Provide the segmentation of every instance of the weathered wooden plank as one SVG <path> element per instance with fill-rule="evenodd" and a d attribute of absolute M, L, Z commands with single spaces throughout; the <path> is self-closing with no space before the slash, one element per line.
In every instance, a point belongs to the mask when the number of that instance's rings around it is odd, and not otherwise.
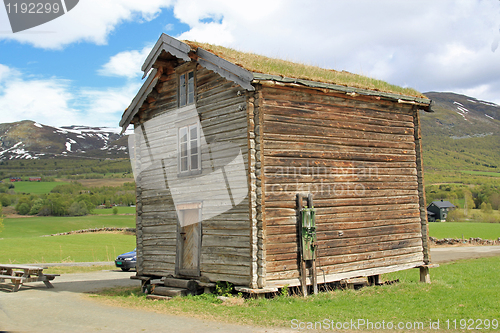
<path fill-rule="evenodd" d="M 324 249 L 319 247 L 317 253 L 318 259 L 323 265 L 327 265 L 329 258 L 333 256 L 340 257 L 347 255 L 371 253 L 374 252 L 382 252 L 388 250 L 421 247 L 422 243 L 420 238 L 411 238 L 410 239 L 400 240 L 378 243 L 371 243 L 345 247 L 335 247 Z M 289 253 L 272 254 L 274 255 L 268 254 L 268 262 L 275 262 L 286 261 L 287 263 L 291 260 L 297 260 L 297 252 L 287 252 Z"/>
<path fill-rule="evenodd" d="M 264 116 L 264 121 L 272 123 L 278 122 L 292 125 L 293 124 L 302 124 L 312 128 L 317 126 L 320 127 L 350 130 L 354 130 L 366 132 L 383 133 L 397 135 L 414 135 L 413 125 L 405 127 L 391 126 L 366 123 L 359 122 L 359 119 L 342 119 L 338 117 L 334 120 L 332 117 L 316 118 L 303 117 L 305 118 L 292 117 L 285 115 L 269 114 L 269 107 L 266 107 L 266 113 Z"/>
<path fill-rule="evenodd" d="M 312 191 L 316 200 L 329 200 L 332 206 L 339 205 L 356 205 L 355 201 L 373 198 L 375 200 L 380 197 L 403 196 L 413 196 L 417 195 L 417 190 L 414 183 L 362 183 L 364 189 L 356 191 L 356 184 L 350 183 L 342 187 L 327 187 L 332 184 L 323 184 L 323 187 L 313 187 L 301 186 L 291 187 L 288 183 L 281 186 L 274 184 L 268 187 L 266 194 L 266 198 L 269 202 L 286 201 L 291 201 L 298 191 Z M 398 188 L 408 188 L 404 190 Z M 341 183 L 339 186 L 345 185 Z"/>
<path fill-rule="evenodd" d="M 225 281 L 230 282 L 236 285 L 245 286 L 247 286 L 250 282 L 250 276 L 246 274 L 245 275 L 241 275 L 226 273 L 221 274 L 210 272 L 203 272 L 202 270 L 202 276 L 209 279 L 210 281 L 214 282 L 221 281 Z"/>
<path fill-rule="evenodd" d="M 377 141 L 371 140 L 369 141 L 362 138 L 356 138 L 332 135 L 327 137 L 317 136 L 310 134 L 299 134 L 277 133 L 271 133 L 267 132 L 263 134 L 264 142 L 294 142 L 313 143 L 331 145 L 337 145 L 341 146 L 343 145 L 353 147 L 364 147 L 383 148 L 406 149 L 410 150 L 415 149 L 415 143 L 410 141 L 405 141 L 381 140 Z"/>
<path fill-rule="evenodd" d="M 329 207 L 333 208 L 335 213 L 350 212 L 353 206 L 360 210 L 372 210 L 374 205 L 379 210 L 391 210 L 398 209 L 398 205 L 403 204 L 415 204 L 415 195 L 402 195 L 404 196 L 380 197 L 356 198 L 340 199 L 334 199 L 330 198 L 326 199 L 318 199 L 314 201 L 315 208 L 320 208 Z M 295 203 L 291 200 L 269 200 L 267 207 L 280 208 L 295 208 Z"/>
<path fill-rule="evenodd" d="M 262 93 L 266 105 L 272 105 L 273 101 L 277 101 L 281 103 L 284 101 L 293 101 L 305 105 L 315 103 L 320 105 L 344 107 L 356 109 L 365 109 L 384 112 L 387 115 L 383 118 L 396 119 L 405 119 L 405 121 L 411 121 L 412 110 L 410 105 L 406 105 L 396 104 L 390 101 L 381 100 L 376 102 L 372 99 L 364 100 L 359 97 L 355 99 L 350 98 L 344 94 L 340 94 L 335 92 L 323 92 L 319 95 L 317 90 L 300 87 L 269 87 L 267 86 Z"/>
<path fill-rule="evenodd" d="M 396 154 L 383 154 L 361 153 L 352 152 L 332 151 L 318 151 L 290 149 L 295 147 L 289 147 L 289 150 L 278 150 L 264 149 L 264 155 L 270 157 L 291 158 L 320 159 L 349 160 L 347 161 L 367 161 L 390 162 L 415 162 L 415 155 L 409 154 L 404 154 L 400 155 Z"/>
<path fill-rule="evenodd" d="M 338 273 L 363 270 L 380 267 L 388 267 L 396 265 L 406 264 L 422 262 L 422 253 L 411 253 L 409 254 L 393 257 L 384 256 L 384 257 L 371 260 L 362 261 L 354 263 L 346 263 L 329 266 L 318 265 L 318 269 L 320 268 L 324 270 L 326 274 Z M 294 278 L 298 278 L 298 270 L 288 270 L 286 271 L 267 273 L 267 280 L 276 280 Z"/>
<path fill-rule="evenodd" d="M 415 155 L 415 149 L 390 147 L 392 148 L 381 147 L 365 146 L 350 145 L 348 141 L 344 144 L 320 143 L 318 142 L 304 142 L 299 139 L 283 141 L 267 140 L 265 138 L 264 143 L 266 150 L 290 150 L 290 142 L 294 142 L 293 148 L 294 150 L 307 151 L 327 151 L 360 154 L 375 154 L 398 155 Z"/>
<path fill-rule="evenodd" d="M 343 129 L 318 126 L 309 126 L 305 124 L 297 124 L 283 123 L 275 121 L 267 121 L 263 123 L 265 132 L 280 134 L 305 135 L 324 137 L 340 137 L 353 138 L 374 141 L 388 141 L 413 142 L 413 135 L 392 134 L 363 131 L 359 130 Z"/>
<path fill-rule="evenodd" d="M 415 261 L 407 263 L 394 265 L 379 267 L 351 271 L 339 273 L 333 273 L 321 275 L 319 281 L 322 283 L 328 283 L 358 277 L 366 277 L 383 274 L 395 272 L 403 270 L 410 269 L 421 266 L 423 263 L 423 261 Z M 298 278 L 292 278 L 288 279 L 284 279 L 276 280 L 267 280 L 266 287 L 273 288 L 280 288 L 286 286 L 297 286 L 301 284 Z M 307 284 L 309 285 L 312 283 L 308 277 Z"/>
<path fill-rule="evenodd" d="M 418 223 L 410 223 L 399 225 L 399 224 L 384 226 L 380 226 L 357 229 L 350 229 L 342 230 L 341 234 L 337 231 L 322 231 L 317 233 L 318 244 L 321 241 L 331 241 L 337 239 L 345 239 L 350 238 L 357 239 L 361 237 L 389 235 L 411 233 L 418 233 L 420 232 Z M 296 234 L 279 234 L 277 235 L 267 235 L 267 240 L 269 244 L 276 243 L 281 243 L 294 242 L 298 239 Z"/>
<path fill-rule="evenodd" d="M 311 103 L 304 103 L 288 100 L 270 100 L 266 102 L 266 114 L 273 115 L 312 119 L 319 119 L 345 121 L 352 121 L 374 125 L 392 127 L 414 128 L 412 116 L 406 115 L 400 115 L 393 113 L 382 112 L 367 108 L 358 108 L 342 106 Z"/>
<path fill-rule="evenodd" d="M 415 168 L 415 162 L 383 162 L 342 160 L 322 159 L 316 159 L 312 161 L 309 159 L 301 158 L 279 157 L 266 156 L 266 166 L 306 168 L 320 168 L 324 167 L 343 168 L 373 168 L 392 168 L 396 169 L 403 168 Z"/>
<path fill-rule="evenodd" d="M 401 240 L 411 239 L 420 237 L 418 232 L 411 233 L 388 235 L 371 235 L 367 237 L 332 239 L 321 240 L 317 242 L 319 250 L 332 248 L 342 248 L 352 246 L 359 246 L 365 244 L 378 243 Z M 268 253 L 271 255 L 284 253 L 297 252 L 297 242 L 296 239 L 290 242 L 272 243 L 268 243 Z"/>
<path fill-rule="evenodd" d="M 391 225 L 402 224 L 415 223 L 419 222 L 417 218 L 409 218 L 407 219 L 396 218 L 392 219 L 368 220 L 355 222 L 351 221 L 341 222 L 325 223 L 320 219 L 317 220 L 317 224 L 321 223 L 321 227 L 318 226 L 318 231 L 341 231 L 351 229 L 357 229 L 371 227 Z M 296 234 L 296 223 L 294 224 L 290 224 L 268 225 L 268 235 L 287 234 Z"/>
<path fill-rule="evenodd" d="M 244 266 L 239 264 L 231 265 L 227 264 L 223 265 L 216 263 L 214 264 L 202 262 L 200 268 L 204 275 L 208 273 L 226 275 L 224 274 L 230 275 L 249 276 L 250 274 L 250 270 L 249 266 Z"/>
<path fill-rule="evenodd" d="M 267 183 L 270 185 L 275 184 L 298 183 L 333 183 L 331 182 L 340 183 L 344 183 L 349 182 L 354 183 L 361 182 L 359 183 L 368 182 L 417 182 L 417 175 L 396 175 L 364 174 L 331 174 L 307 175 L 296 174 L 286 175 L 266 174 Z"/>
<path fill-rule="evenodd" d="M 203 240 L 203 247 L 225 247 L 246 248 L 250 248 L 250 237 L 246 236 L 242 236 L 220 235 L 204 235 Z"/>
<path fill-rule="evenodd" d="M 233 255 L 229 253 L 223 255 L 215 254 L 201 253 L 201 261 L 206 269 L 207 266 L 204 265 L 225 265 L 223 266 L 229 265 L 249 267 L 251 264 L 251 259 L 249 255 L 245 256 Z"/>
<path fill-rule="evenodd" d="M 357 211 L 354 207 L 351 212 L 343 213 L 336 213 L 334 208 L 317 208 L 317 219 L 323 223 L 330 221 L 335 222 L 335 221 L 339 222 L 347 219 L 347 221 L 358 221 L 391 218 L 401 218 L 414 217 L 419 216 L 418 204 L 410 204 L 410 206 L 404 205 L 398 210 L 383 210 L 361 211 Z M 268 217 L 274 217 L 295 216 L 294 211 L 289 208 L 281 208 L 267 207 L 266 210 Z"/>

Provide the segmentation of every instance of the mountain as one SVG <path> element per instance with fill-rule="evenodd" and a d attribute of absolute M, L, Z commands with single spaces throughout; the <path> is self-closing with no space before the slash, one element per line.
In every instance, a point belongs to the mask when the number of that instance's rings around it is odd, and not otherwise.
<path fill-rule="evenodd" d="M 494 103 L 483 101 L 463 95 L 447 92 L 426 92 L 425 95 L 433 101 L 433 113 L 421 113 L 421 120 L 423 142 L 424 164 L 427 170 L 455 170 L 500 171 L 500 106 Z"/>
<path fill-rule="evenodd" d="M 18 122 L 0 124 L 0 161 L 8 160 L 27 159 L 40 159 L 61 156 L 87 158 L 121 158 L 128 157 L 127 135 L 121 135 L 119 129 L 81 126 L 73 126 L 55 127 L 44 125 L 28 120 Z"/>

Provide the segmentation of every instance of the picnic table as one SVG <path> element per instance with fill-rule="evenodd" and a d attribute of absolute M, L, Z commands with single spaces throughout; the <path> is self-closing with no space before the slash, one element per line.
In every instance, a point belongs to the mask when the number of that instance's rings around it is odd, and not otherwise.
<path fill-rule="evenodd" d="M 14 292 L 18 291 L 21 286 L 25 283 L 42 281 L 49 288 L 54 288 L 50 281 L 54 279 L 58 274 L 43 274 L 44 267 L 41 267 L 29 265 L 3 264 L 0 264 L 0 283 L 5 282 L 5 280 L 10 280 L 14 285 L 12 291 Z"/>

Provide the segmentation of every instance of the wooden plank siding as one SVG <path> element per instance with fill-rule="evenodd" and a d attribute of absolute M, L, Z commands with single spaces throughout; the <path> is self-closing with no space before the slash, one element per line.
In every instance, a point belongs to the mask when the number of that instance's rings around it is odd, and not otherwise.
<path fill-rule="evenodd" d="M 313 193 L 317 220 L 318 258 L 316 264 L 327 275 L 355 276 L 362 271 L 376 272 L 395 266 L 405 267 L 422 263 L 423 257 L 415 142 L 414 112 L 413 107 L 392 102 L 364 100 L 305 88 L 265 85 L 262 90 L 262 143 L 263 187 L 266 245 L 266 285 L 280 285 L 280 281 L 291 281 L 299 276 L 297 256 L 297 238 L 295 202 L 296 193 Z"/>
<path fill-rule="evenodd" d="M 169 164 L 162 160 L 177 153 L 177 131 L 173 122 L 168 117 L 177 107 L 177 79 L 174 72 L 165 70 L 157 85 L 135 119 L 135 129 L 141 131 L 141 126 L 145 128 L 147 137 L 137 151 L 139 162 L 149 166 L 137 177 L 137 233 L 138 273 L 145 275 L 167 276 L 175 273 L 175 268 L 178 220 L 172 195 L 165 172 L 175 172 L 176 164 Z M 202 169 L 201 176 L 209 174 L 219 167 L 218 163 L 231 161 L 233 152 L 227 150 L 225 144 L 229 144 L 240 149 L 246 167 L 248 167 L 248 146 L 247 129 L 246 91 L 241 87 L 198 65 L 196 72 L 195 88 L 196 110 L 207 143 L 218 143 L 211 152 L 202 151 L 201 157 Z M 240 203 L 224 213 L 203 220 L 200 260 L 200 274 L 214 281 L 222 280 L 241 285 L 248 285 L 250 281 L 250 269 L 251 263 L 249 201 L 248 196 Z M 203 202 L 203 212 L 212 213 L 218 209 L 218 204 L 228 194 L 214 191 L 213 183 L 197 183 L 199 192 L 210 193 Z M 248 184 L 238 184 L 240 190 L 248 192 Z M 229 174 L 236 171 L 229 167 L 224 171 Z M 183 192 L 181 181 L 176 191 Z"/>

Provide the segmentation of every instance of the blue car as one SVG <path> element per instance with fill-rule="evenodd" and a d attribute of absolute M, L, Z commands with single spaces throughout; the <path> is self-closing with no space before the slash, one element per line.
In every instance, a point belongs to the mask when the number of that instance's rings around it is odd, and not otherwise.
<path fill-rule="evenodd" d="M 116 267 L 121 268 L 122 271 L 128 271 L 132 268 L 136 268 L 136 249 L 133 250 L 133 251 L 125 253 L 120 255 L 116 258 L 115 263 Z"/>

